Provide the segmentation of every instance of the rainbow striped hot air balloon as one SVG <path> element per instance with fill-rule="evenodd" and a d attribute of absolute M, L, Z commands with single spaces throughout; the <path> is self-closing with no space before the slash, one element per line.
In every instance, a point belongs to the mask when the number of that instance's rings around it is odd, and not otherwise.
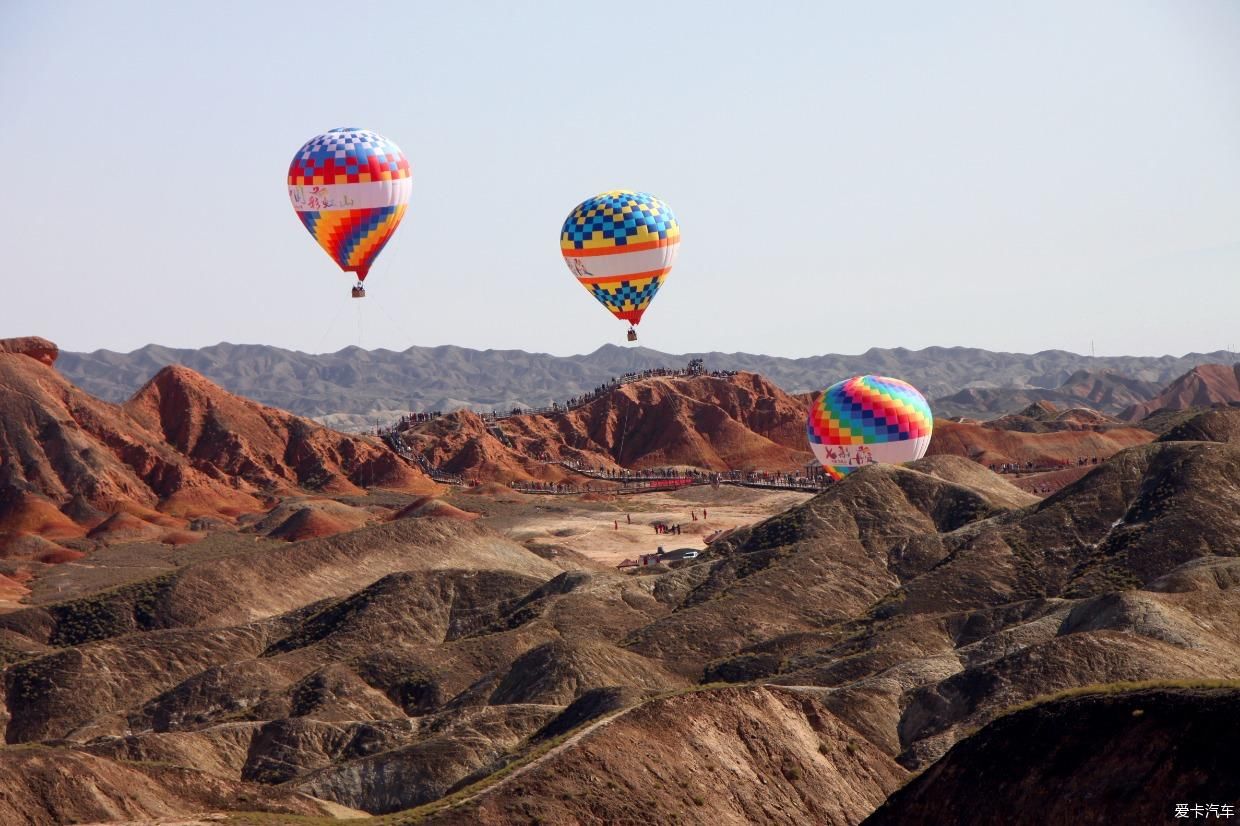
<path fill-rule="evenodd" d="M 650 194 L 625 190 L 613 190 L 590 198 L 577 206 L 563 224 L 560 239 L 561 251 L 566 263 L 581 284 L 616 317 L 630 323 L 629 340 L 636 340 L 635 327 L 672 268 L 679 248 L 680 230 L 676 218 L 667 204 Z"/>
<path fill-rule="evenodd" d="M 918 459 L 926 454 L 933 428 L 933 417 L 926 399 L 911 385 L 898 379 L 865 374 L 839 382 L 827 389 L 816 403 L 811 404 L 807 419 L 807 434 L 812 451 L 831 477 L 838 480 L 859 467 L 874 463 L 902 463 Z"/>
<path fill-rule="evenodd" d="M 374 261 L 396 229 L 405 213 L 412 186 L 410 165 L 403 153 L 393 142 L 372 131 L 356 128 L 337 128 L 313 138 L 301 147 L 290 165 L 287 181 L 290 200 L 304 226 L 343 271 L 355 273 L 359 282 L 353 289 L 353 297 L 365 297 L 362 285 Z"/>

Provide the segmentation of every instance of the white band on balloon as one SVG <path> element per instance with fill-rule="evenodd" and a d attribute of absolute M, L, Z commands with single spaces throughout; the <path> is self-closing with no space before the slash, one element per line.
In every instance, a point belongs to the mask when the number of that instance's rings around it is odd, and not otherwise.
<path fill-rule="evenodd" d="M 635 251 L 623 251 L 609 254 L 585 256 L 573 256 L 571 251 L 565 251 L 565 260 L 571 270 L 579 277 L 620 276 L 657 271 L 671 267 L 676 259 L 679 248 L 679 242 L 665 246 Z"/>
<path fill-rule="evenodd" d="M 393 180 L 321 185 L 288 185 L 289 198 L 296 211 L 314 211 L 360 209 L 387 207 L 408 203 L 412 188 L 412 177 Z"/>
<path fill-rule="evenodd" d="M 826 445 L 811 443 L 811 448 L 815 456 L 821 464 L 847 468 L 854 468 L 876 463 L 888 463 L 895 464 L 912 461 L 923 457 L 928 449 L 931 437 L 927 435 L 919 438 L 860 445 Z"/>

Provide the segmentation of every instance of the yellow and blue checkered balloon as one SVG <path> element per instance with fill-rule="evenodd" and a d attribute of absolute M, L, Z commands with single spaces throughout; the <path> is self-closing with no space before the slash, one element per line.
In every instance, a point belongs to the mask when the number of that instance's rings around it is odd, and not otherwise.
<path fill-rule="evenodd" d="M 573 210 L 563 224 L 560 239 L 561 252 L 569 268 L 585 288 L 616 317 L 636 325 L 670 272 L 679 248 L 680 230 L 675 216 L 666 203 L 649 194 L 627 190 L 612 190 L 584 201 Z"/>

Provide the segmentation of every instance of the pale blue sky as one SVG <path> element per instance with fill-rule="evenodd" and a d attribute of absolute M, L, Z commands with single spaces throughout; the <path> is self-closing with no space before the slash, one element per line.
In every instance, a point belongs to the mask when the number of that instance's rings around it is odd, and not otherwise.
<path fill-rule="evenodd" d="M 623 328 L 573 280 L 558 254 L 558 226 L 576 202 L 611 187 L 648 190 L 672 204 L 684 232 L 678 265 L 641 325 L 641 344 L 671 352 L 720 349 L 797 356 L 889 346 L 965 345 L 1019 351 L 1059 348 L 1104 354 L 1206 351 L 1240 344 L 1240 8 L 1234 0 L 836 3 L 439 3 L 0 2 L 0 155 L 6 159 L 0 222 L 5 259 L 0 335 L 40 334 L 72 350 L 249 341 L 319 352 L 359 343 L 366 347 L 450 344 L 572 353 L 623 340 Z M 284 176 L 295 149 L 316 133 L 347 124 L 372 128 L 400 144 L 414 167 L 410 213 L 371 273 L 365 302 L 348 299 L 349 280 L 313 242 L 287 203 Z"/>

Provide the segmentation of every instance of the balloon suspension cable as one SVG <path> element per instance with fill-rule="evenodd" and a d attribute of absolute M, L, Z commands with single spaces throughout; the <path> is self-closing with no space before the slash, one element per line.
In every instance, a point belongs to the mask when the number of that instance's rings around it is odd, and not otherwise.
<path fill-rule="evenodd" d="M 326 342 L 329 335 L 337 323 L 346 312 L 346 307 L 342 306 L 324 329 L 319 341 L 315 352 L 322 352 L 323 347 Z"/>
<path fill-rule="evenodd" d="M 406 348 L 415 344 L 415 339 L 409 332 L 405 325 L 393 318 L 391 314 L 386 311 L 385 305 L 381 302 L 376 305 L 380 311 L 400 337 L 403 342 L 405 342 Z"/>
<path fill-rule="evenodd" d="M 628 409 L 626 406 L 624 420 L 621 429 L 620 441 L 617 449 L 616 458 L 617 463 L 621 463 L 623 460 L 623 450 L 625 438 L 627 434 Z"/>

